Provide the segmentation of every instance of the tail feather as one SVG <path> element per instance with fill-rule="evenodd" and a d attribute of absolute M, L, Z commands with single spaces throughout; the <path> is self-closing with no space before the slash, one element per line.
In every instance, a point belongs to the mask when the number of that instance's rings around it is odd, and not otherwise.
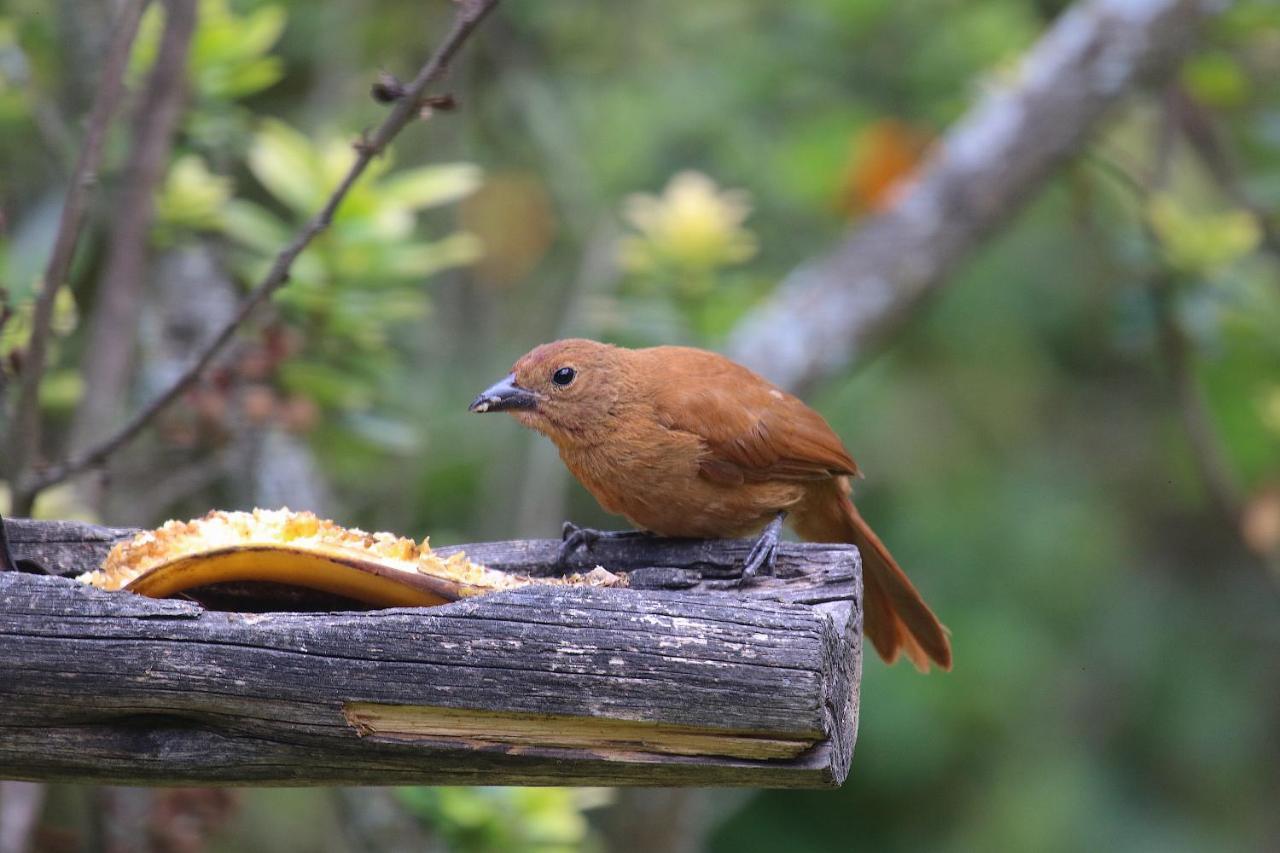
<path fill-rule="evenodd" d="M 920 672 L 929 672 L 931 657 L 920 645 L 895 610 L 876 572 L 864 571 L 865 580 L 864 589 L 865 632 L 880 656 L 888 664 L 895 663 L 900 653 L 904 654 Z M 950 669 L 950 659 L 948 654 L 945 663 L 937 661 L 944 669 Z"/>
<path fill-rule="evenodd" d="M 816 541 L 847 542 L 857 545 L 862 556 L 864 587 L 864 631 L 879 655 L 888 663 L 893 663 L 903 653 L 922 673 L 929 670 L 931 662 L 945 670 L 951 670 L 952 658 L 948 633 L 881 541 L 871 529 L 845 494 L 832 495 L 827 492 L 817 495 L 792 516 L 794 525 L 802 537 Z"/>
<path fill-rule="evenodd" d="M 865 594 L 865 630 L 882 657 L 891 664 L 901 650 L 921 672 L 928 672 L 930 660 L 944 670 L 951 670 L 952 659 L 948 632 L 929 607 L 882 542 L 861 516 L 847 497 L 842 500 L 851 531 L 851 538 L 862 554 Z"/>

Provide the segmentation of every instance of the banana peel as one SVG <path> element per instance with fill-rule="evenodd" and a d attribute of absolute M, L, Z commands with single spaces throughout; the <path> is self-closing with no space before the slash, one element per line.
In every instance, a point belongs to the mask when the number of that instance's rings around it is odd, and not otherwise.
<path fill-rule="evenodd" d="M 500 572 L 473 562 L 460 552 L 443 558 L 432 551 L 427 540 L 421 543 L 387 533 L 371 533 L 342 527 L 308 512 L 257 509 L 250 513 L 214 511 L 202 518 L 185 522 L 173 521 L 115 545 L 99 570 L 81 575 L 78 580 L 106 590 L 124 590 L 160 599 L 215 584 L 235 582 L 269 582 L 329 593 L 377 607 L 434 606 L 472 596 L 535 583 L 601 586 L 625 586 L 625 578 L 598 568 L 587 574 L 554 579 L 537 579 Z"/>

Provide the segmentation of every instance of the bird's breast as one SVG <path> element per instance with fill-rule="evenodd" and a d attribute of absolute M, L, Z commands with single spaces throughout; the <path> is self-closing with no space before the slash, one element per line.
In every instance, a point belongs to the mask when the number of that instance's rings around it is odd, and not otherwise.
<path fill-rule="evenodd" d="M 794 482 L 758 482 L 730 485 L 710 481 L 699 474 L 699 461 L 706 447 L 692 434 L 666 432 L 640 440 L 607 441 L 588 447 L 560 447 L 561 456 L 570 471 L 607 511 L 624 516 L 635 526 L 668 537 L 716 538 L 746 536 L 758 531 L 780 510 L 788 509 L 803 497 L 802 485 Z"/>

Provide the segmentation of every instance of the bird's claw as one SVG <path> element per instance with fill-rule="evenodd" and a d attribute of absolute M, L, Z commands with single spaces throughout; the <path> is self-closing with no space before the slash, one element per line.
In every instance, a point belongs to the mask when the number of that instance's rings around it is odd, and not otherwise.
<path fill-rule="evenodd" d="M 562 542 L 557 561 L 558 566 L 562 569 L 566 569 L 570 557 L 580 549 L 585 547 L 589 550 L 601 536 L 601 532 L 594 529 L 579 526 L 567 520 L 562 527 Z"/>
<path fill-rule="evenodd" d="M 772 575 L 775 569 L 781 529 L 786 513 L 780 512 L 764 530 L 754 544 L 745 561 L 738 586 L 745 587 L 755 583 L 762 570 L 767 574 Z"/>
<path fill-rule="evenodd" d="M 562 529 L 562 541 L 556 565 L 562 570 L 567 570 L 570 558 L 580 549 L 585 548 L 589 551 L 599 540 L 618 540 L 644 538 L 653 535 L 645 531 L 626 530 L 622 531 L 605 531 L 579 526 L 566 520 Z"/>

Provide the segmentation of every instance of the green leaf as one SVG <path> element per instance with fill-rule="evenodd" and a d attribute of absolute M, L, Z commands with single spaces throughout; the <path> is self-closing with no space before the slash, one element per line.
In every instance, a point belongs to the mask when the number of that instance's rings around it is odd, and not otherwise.
<path fill-rule="evenodd" d="M 280 80 L 284 72 L 284 65 L 278 57 L 264 57 L 228 70 L 221 78 L 219 86 L 209 93 L 227 99 L 233 99 L 246 96 L 270 87 Z"/>
<path fill-rule="evenodd" d="M 288 390 L 305 395 L 321 405 L 348 410 L 357 410 L 367 407 L 371 402 L 371 392 L 357 377 L 353 377 L 337 367 L 312 361 L 290 361 L 281 366 L 281 376 L 283 384 Z"/>
<path fill-rule="evenodd" d="M 256 203 L 241 199 L 232 199 L 223 206 L 221 221 L 222 230 L 232 239 L 249 247 L 265 253 L 274 253 L 282 249 L 289 236 L 287 226 L 271 213 Z"/>
<path fill-rule="evenodd" d="M 1191 211 L 1172 195 L 1166 193 L 1155 196 L 1148 205 L 1147 215 L 1171 263 L 1178 268 L 1191 272 L 1212 273 L 1252 252 L 1258 245 L 1263 235 L 1253 214 L 1243 210 L 1212 212 Z"/>
<path fill-rule="evenodd" d="M 400 277 L 426 277 L 440 271 L 473 263 L 482 255 L 482 247 L 478 239 L 468 233 L 458 233 L 433 243 L 396 247 L 389 247 L 387 259 L 389 272 Z"/>
<path fill-rule="evenodd" d="M 130 54 L 126 77 L 132 87 L 139 81 L 154 62 L 158 52 L 159 40 L 163 22 L 163 12 L 160 4 L 151 4 L 146 10 L 140 22 Z"/>
<path fill-rule="evenodd" d="M 321 206 L 329 190 L 320 184 L 321 171 L 311 143 L 303 134 L 282 122 L 268 119 L 264 122 L 249 152 L 249 166 L 254 175 L 275 197 L 294 210 L 305 215 L 311 214 Z"/>
<path fill-rule="evenodd" d="M 276 43 L 284 31 L 287 16 L 283 6 L 270 5 L 260 7 L 249 14 L 244 20 L 238 34 L 241 54 L 248 56 L 259 56 L 268 52 Z"/>
<path fill-rule="evenodd" d="M 1225 52 L 1208 52 L 1189 60 L 1183 71 L 1183 77 L 1188 87 L 1197 98 L 1213 106 L 1225 108 L 1239 107 L 1246 103 L 1250 95 L 1250 83 L 1238 60 Z"/>
<path fill-rule="evenodd" d="M 210 229 L 218 226 L 231 193 L 231 182 L 227 177 L 211 174 L 203 159 L 195 155 L 184 155 L 173 163 L 157 200 L 157 217 L 161 223 L 195 229 Z"/>
<path fill-rule="evenodd" d="M 64 369 L 48 373 L 42 380 L 39 390 L 39 399 L 42 407 L 53 412 L 68 412 L 74 409 L 83 394 L 84 383 L 83 378 L 79 371 L 74 369 Z"/>
<path fill-rule="evenodd" d="M 472 164 L 458 163 L 409 169 L 393 174 L 378 186 L 378 197 L 387 202 L 400 204 L 415 210 L 446 204 L 463 198 L 475 191 L 482 179 L 482 170 Z"/>

